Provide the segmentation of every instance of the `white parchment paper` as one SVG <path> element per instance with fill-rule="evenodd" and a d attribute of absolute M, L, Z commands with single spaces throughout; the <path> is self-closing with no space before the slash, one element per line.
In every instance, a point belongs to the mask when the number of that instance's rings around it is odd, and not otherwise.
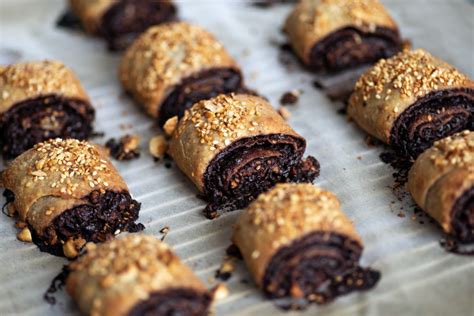
<path fill-rule="evenodd" d="M 335 192 L 341 200 L 345 211 L 354 221 L 365 243 L 363 262 L 381 270 L 383 275 L 380 283 L 373 291 L 346 296 L 327 306 L 315 306 L 304 312 L 285 313 L 294 315 L 474 315 L 474 259 L 446 253 L 438 244 L 442 232 L 425 217 L 412 219 L 412 200 L 399 201 L 392 192 L 392 170 L 378 159 L 383 148 L 369 147 L 364 141 L 365 135 L 337 111 L 342 105 L 330 102 L 322 93 L 312 87 L 312 75 L 297 69 L 290 71 L 278 61 L 279 52 L 274 43 L 285 40 L 279 31 L 290 6 L 279 6 L 264 10 L 248 6 L 241 1 L 221 0 L 189 0 L 179 2 L 180 16 L 189 21 L 200 24 L 215 33 L 241 65 L 250 86 L 269 98 L 276 107 L 282 93 L 295 89 L 304 91 L 297 106 L 287 108 L 293 113 L 289 123 L 308 140 L 307 153 L 316 156 L 321 162 L 322 172 L 317 184 Z M 53 58 L 61 60 L 76 71 L 87 89 L 97 109 L 96 130 L 106 132 L 106 138 L 96 140 L 101 144 L 109 137 L 132 133 L 141 134 L 143 151 L 141 159 L 129 162 L 116 163 L 136 199 L 142 202 L 140 221 L 146 225 L 146 233 L 159 236 L 161 227 L 170 226 L 166 240 L 203 280 L 209 282 L 222 261 L 231 233 L 231 226 L 240 211 L 229 213 L 213 221 L 206 220 L 201 213 L 204 203 L 197 198 L 195 189 L 174 165 L 171 169 L 155 163 L 147 153 L 147 140 L 156 131 L 151 121 L 121 92 L 116 77 L 119 55 L 106 52 L 104 43 L 79 33 L 56 28 L 55 21 L 62 12 L 66 1 L 56 0 L 0 0 L 0 64 L 22 60 Z M 39 251 L 35 245 L 18 242 L 13 220 L 2 215 L 0 219 L 0 315 L 77 315 L 77 309 L 65 294 L 58 294 L 58 304 L 51 306 L 41 299 L 45 290 L 66 261 Z M 462 0 L 386 0 L 385 4 L 401 27 L 402 34 L 413 41 L 414 47 L 422 47 L 458 67 L 472 78 L 474 74 L 474 7 L 471 2 Z M 239 263 L 227 285 L 231 296 L 216 304 L 217 315 L 276 315 L 284 313 L 266 301 L 255 287 L 243 264 Z M 397 216 L 401 211 L 406 217 Z"/>

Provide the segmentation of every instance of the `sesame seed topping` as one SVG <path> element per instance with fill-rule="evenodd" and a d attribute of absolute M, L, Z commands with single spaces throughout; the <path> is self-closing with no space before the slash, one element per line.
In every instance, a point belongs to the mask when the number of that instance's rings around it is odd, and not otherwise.
<path fill-rule="evenodd" d="M 245 127 L 242 123 L 243 119 L 249 114 L 249 109 L 246 102 L 237 98 L 233 95 L 220 95 L 212 99 L 201 101 L 194 105 L 183 118 L 184 122 L 189 121 L 193 123 L 201 143 L 209 145 L 210 150 L 214 151 L 230 144 L 230 140 L 236 137 L 239 130 L 243 130 Z M 251 123 L 253 130 L 260 124 L 254 121 Z"/>
<path fill-rule="evenodd" d="M 432 162 L 438 167 L 452 166 L 459 168 L 465 168 L 474 171 L 474 132 L 473 132 L 467 130 L 454 135 L 435 142 L 433 146 L 430 150 L 429 157 Z"/>
<path fill-rule="evenodd" d="M 393 90 L 397 90 L 402 97 L 420 97 L 431 91 L 436 90 L 441 86 L 455 86 L 463 84 L 468 78 L 454 68 L 446 64 L 441 62 L 430 54 L 421 49 L 411 51 L 405 51 L 398 54 L 391 58 L 381 60 L 364 74 L 360 77 L 355 86 L 355 91 L 361 92 L 363 101 L 367 101 L 372 97 L 378 99 L 384 98 L 387 101 Z"/>
<path fill-rule="evenodd" d="M 104 181 L 99 174 L 109 173 L 107 162 L 101 158 L 96 148 L 88 142 L 71 139 L 63 140 L 58 138 L 36 144 L 32 150 L 37 151 L 36 161 L 28 174 L 33 177 L 33 181 L 42 181 L 53 176 L 51 187 L 57 187 L 61 185 L 60 192 L 71 194 L 77 189 L 78 185 L 71 180 L 74 178 L 87 182 L 92 189 Z M 59 173 L 59 176 L 54 174 Z"/>

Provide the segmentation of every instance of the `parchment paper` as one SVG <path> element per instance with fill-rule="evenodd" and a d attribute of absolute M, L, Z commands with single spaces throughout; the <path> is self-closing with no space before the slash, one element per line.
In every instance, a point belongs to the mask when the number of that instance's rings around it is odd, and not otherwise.
<path fill-rule="evenodd" d="M 382 147 L 370 147 L 364 142 L 365 135 L 337 111 L 342 105 L 330 101 L 312 85 L 313 76 L 297 68 L 289 70 L 279 62 L 277 44 L 285 40 L 280 31 L 289 6 L 278 6 L 264 10 L 247 5 L 241 1 L 219 0 L 189 0 L 179 2 L 180 17 L 199 24 L 215 33 L 241 65 L 250 86 L 269 98 L 276 107 L 282 93 L 295 89 L 304 91 L 297 106 L 288 107 L 292 114 L 290 124 L 309 141 L 307 153 L 316 156 L 321 162 L 322 172 L 317 184 L 335 192 L 341 200 L 345 211 L 354 221 L 365 243 L 363 262 L 381 270 L 383 275 L 381 281 L 374 291 L 342 297 L 331 305 L 313 307 L 303 312 L 285 313 L 291 315 L 474 315 L 474 262 L 472 258 L 447 253 L 439 247 L 440 229 L 423 216 L 413 219 L 413 202 L 408 198 L 398 201 L 392 190 L 392 170 L 379 159 Z M 22 60 L 52 58 L 61 60 L 78 72 L 98 111 L 96 130 L 106 132 L 106 138 L 95 140 L 102 144 L 109 137 L 138 132 L 142 137 L 142 157 L 138 160 L 116 164 L 129 185 L 133 194 L 142 204 L 140 219 L 146 226 L 146 233 L 160 237 L 160 229 L 169 225 L 170 232 L 165 239 L 202 279 L 208 282 L 220 265 L 231 234 L 231 226 L 240 211 L 229 213 L 213 221 L 206 220 L 201 213 L 204 203 L 196 197 L 196 190 L 174 165 L 170 169 L 154 162 L 147 152 L 148 138 L 156 132 L 152 122 L 121 91 L 116 78 L 119 55 L 107 52 L 103 42 L 80 33 L 56 28 L 55 21 L 63 11 L 66 0 L 0 0 L 0 64 Z M 13 220 L 2 215 L 0 219 L 0 315 L 77 315 L 77 309 L 65 294 L 58 294 L 58 303 L 54 306 L 47 305 L 41 296 L 66 260 L 39 251 L 35 245 L 17 241 Z M 458 67 L 470 76 L 474 77 L 474 7 L 471 2 L 459 0 L 386 0 L 385 4 L 401 27 L 402 34 L 413 41 L 414 47 L 422 47 Z M 262 298 L 242 263 L 237 263 L 237 269 L 226 283 L 231 295 L 216 305 L 216 315 L 276 315 L 284 313 Z"/>

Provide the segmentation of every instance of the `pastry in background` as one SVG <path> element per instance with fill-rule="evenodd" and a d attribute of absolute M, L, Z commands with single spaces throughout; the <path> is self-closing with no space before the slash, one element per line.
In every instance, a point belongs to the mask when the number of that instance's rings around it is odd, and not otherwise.
<path fill-rule="evenodd" d="M 392 146 L 403 155 L 411 158 L 415 158 L 426 149 L 430 147 L 435 141 L 466 129 L 474 130 L 474 82 L 452 66 L 421 49 L 410 51 L 404 51 L 389 59 L 383 59 L 362 75 L 357 82 L 349 101 L 348 114 L 367 133 Z"/>
<path fill-rule="evenodd" d="M 397 25 L 381 3 L 377 0 L 301 0 L 294 8 L 288 17 L 284 29 L 291 45 L 296 54 L 307 67 L 318 72 L 324 71 L 331 72 L 343 70 L 366 64 L 374 63 L 380 59 L 389 57 L 400 51 L 402 47 L 402 42 Z"/>
<path fill-rule="evenodd" d="M 211 294 L 204 285 L 187 266 L 183 264 L 168 246 L 154 237 L 140 234 L 136 234 L 117 239 L 100 245 L 88 244 L 86 247 L 87 251 L 67 267 L 66 289 L 84 315 L 119 316 L 133 316 L 152 315 L 161 316 L 174 315 L 207 316 L 212 302 Z"/>
<path fill-rule="evenodd" d="M 379 272 L 358 266 L 363 247 L 362 241 L 348 217 L 342 212 L 340 203 L 335 195 L 310 184 L 277 184 L 274 188 L 262 194 L 246 208 L 237 220 L 232 240 L 239 249 L 256 283 L 269 298 L 276 299 L 293 298 L 322 304 L 329 302 L 338 296 L 358 290 L 367 290 L 375 286 L 381 276 Z"/>
<path fill-rule="evenodd" d="M 474 242 L 474 132 L 467 130 L 435 142 L 433 146 L 419 156 L 410 170 L 408 178 L 408 189 L 419 206 L 439 223 L 445 232 L 452 235 L 462 242 Z"/>
<path fill-rule="evenodd" d="M 306 144 L 305 139 L 294 131 L 282 117 L 267 101 L 259 97 L 245 94 L 230 95 L 220 95 L 212 99 L 200 101 L 187 111 L 179 121 L 171 136 L 168 152 L 178 166 L 193 182 L 209 203 L 205 211 L 206 216 L 212 218 L 217 216 L 218 212 L 234 210 L 246 206 L 260 193 L 280 182 L 312 182 L 319 173 L 319 163 L 312 155 L 303 160 Z"/>
<path fill-rule="evenodd" d="M 60 256 L 74 258 L 87 241 L 103 242 L 124 231 L 135 232 L 143 229 L 143 225 L 135 223 L 139 214 L 140 204 L 132 198 L 125 182 L 109 160 L 105 149 L 85 141 L 54 139 L 36 145 L 12 161 L 1 174 L 1 182 L 4 189 L 11 215 L 18 214 L 19 226 L 29 230 L 33 241 L 41 250 Z"/>
<path fill-rule="evenodd" d="M 147 112 L 151 116 L 156 119 L 161 127 L 170 118 L 174 116 L 182 116 L 186 108 L 201 100 L 211 98 L 223 93 L 237 92 L 243 90 L 243 78 L 239 67 L 225 49 L 212 34 L 200 27 L 183 22 L 174 22 L 151 28 L 137 39 L 126 52 L 121 61 L 119 78 L 123 86 Z"/>
<path fill-rule="evenodd" d="M 94 119 L 95 112 L 86 93 L 75 74 L 63 64 L 57 61 L 36 61 L 32 62 L 24 62 L 0 67 L 0 146 L 3 157 L 9 159 L 14 158 L 37 143 L 53 138 L 74 138 L 82 140 L 90 137 L 93 130 L 92 123 Z"/>
<path fill-rule="evenodd" d="M 120 49 L 124 48 L 130 44 L 136 36 L 147 30 L 150 26 L 156 25 L 176 19 L 176 14 L 177 10 L 172 0 L 69 0 L 70 8 L 79 21 L 85 31 L 91 34 L 103 37 L 108 42 L 110 49 Z"/>

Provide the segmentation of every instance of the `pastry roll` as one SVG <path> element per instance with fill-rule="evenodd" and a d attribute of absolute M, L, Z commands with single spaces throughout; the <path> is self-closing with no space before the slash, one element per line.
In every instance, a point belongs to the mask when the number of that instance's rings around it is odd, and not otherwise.
<path fill-rule="evenodd" d="M 221 95 L 209 100 L 204 100 L 195 104 L 178 123 L 171 137 L 168 152 L 178 166 L 193 182 L 210 203 L 205 212 L 208 217 L 215 217 L 218 210 L 232 210 L 245 206 L 259 194 L 279 182 L 312 182 L 319 173 L 319 165 L 316 159 L 310 156 L 306 160 L 302 159 L 306 145 L 305 139 L 295 132 L 271 106 L 268 102 L 256 96 L 242 94 Z"/>
<path fill-rule="evenodd" d="M 238 91 L 242 86 L 242 76 L 239 68 L 231 57 L 213 35 L 200 27 L 183 22 L 178 22 L 161 25 L 151 28 L 145 33 L 128 49 L 123 58 L 120 67 L 120 79 L 124 88 L 142 105 L 149 115 L 157 119 L 161 127 L 170 118 L 176 115 L 181 117 L 186 109 L 201 100 L 210 98 L 222 93 L 228 93 Z"/>
<path fill-rule="evenodd" d="M 380 61 L 360 77 L 356 83 L 354 91 L 349 100 L 348 113 L 357 124 L 368 133 L 384 142 L 393 146 L 403 155 L 414 158 L 432 145 L 434 141 L 466 129 L 472 130 L 474 126 L 474 82 L 450 65 L 422 50 L 418 49 L 413 51 L 404 51 L 389 59 Z"/>
<path fill-rule="evenodd" d="M 397 26 L 384 7 L 378 0 L 302 0 L 295 7 L 286 20 L 285 31 L 295 52 L 305 65 L 316 71 L 337 71 L 377 61 L 382 58 L 390 57 L 401 50 L 402 43 Z"/>
<path fill-rule="evenodd" d="M 238 218 L 232 239 L 233 243 L 238 247 L 257 285 L 271 298 L 293 297 L 322 303 L 344 293 L 340 292 L 336 287 L 345 279 L 346 292 L 361 289 L 367 289 L 375 285 L 379 278 L 378 272 L 360 269 L 358 263 L 363 247 L 362 242 L 352 223 L 341 210 L 339 200 L 331 193 L 309 184 L 287 184 L 278 184 L 269 191 L 260 195 Z M 352 275 L 355 270 L 357 278 L 350 281 L 345 275 Z"/>
<path fill-rule="evenodd" d="M 143 229 L 143 225 L 134 223 L 138 217 L 140 204 L 131 197 L 126 184 L 107 157 L 106 151 L 85 141 L 54 139 L 36 145 L 12 161 L 1 175 L 2 185 L 12 198 L 13 209 L 18 215 L 20 221 L 26 223 L 30 230 L 35 244 L 42 250 L 53 254 L 74 257 L 86 241 L 102 242 L 123 231 L 135 231 Z"/>
<path fill-rule="evenodd" d="M 474 242 L 474 132 L 464 131 L 435 142 L 433 146 L 419 156 L 410 170 L 408 178 L 408 188 L 417 204 L 440 224 L 444 231 L 455 236 L 460 242 Z"/>
<path fill-rule="evenodd" d="M 66 281 L 66 290 L 72 297 L 84 315 L 99 316 L 130 316 L 153 315 L 160 316 L 174 315 L 207 316 L 211 301 L 211 295 L 204 285 L 193 273 L 188 267 L 183 264 L 167 245 L 159 241 L 155 237 L 139 234 L 113 240 L 99 245 L 90 244 L 86 246 L 87 252 L 68 266 L 68 275 Z"/>
<path fill-rule="evenodd" d="M 176 19 L 176 8 L 171 0 L 69 0 L 70 6 L 73 13 L 80 21 L 86 32 L 104 37 L 108 42 L 111 49 L 118 49 L 123 48 L 132 41 L 134 37 L 143 32 L 151 26 Z"/>
<path fill-rule="evenodd" d="M 56 61 L 39 61 L 0 66 L 0 138 L 1 152 L 5 158 L 14 158 L 37 143 L 52 138 L 60 137 L 65 138 L 87 139 L 91 134 L 95 111 L 91 105 L 89 99 L 79 81 L 73 72 L 61 63 Z"/>

